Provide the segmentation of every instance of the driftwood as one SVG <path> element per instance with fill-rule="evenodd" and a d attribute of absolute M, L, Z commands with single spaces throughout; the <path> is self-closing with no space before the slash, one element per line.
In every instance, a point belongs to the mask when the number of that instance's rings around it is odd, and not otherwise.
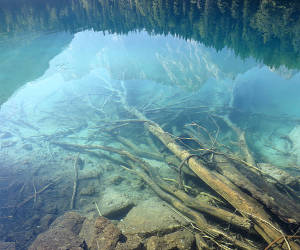
<path fill-rule="evenodd" d="M 148 152 L 140 150 L 137 146 L 127 139 L 119 135 L 115 135 L 116 139 L 124 145 L 133 150 L 135 156 L 136 155 L 144 158 L 153 159 L 159 161 L 164 161 L 164 159 L 161 154 L 160 154 L 153 152 Z"/>
<path fill-rule="evenodd" d="M 70 209 L 74 209 L 74 205 L 77 192 L 78 180 L 78 167 L 79 157 L 79 153 L 78 153 L 75 159 L 74 166 L 73 164 L 74 170 L 74 176 L 73 191 L 71 200 L 70 205 Z"/>
<path fill-rule="evenodd" d="M 92 149 L 98 149 L 107 151 L 118 154 L 128 159 L 127 164 L 132 168 L 130 169 L 126 168 L 127 170 L 132 171 L 140 177 L 156 192 L 159 197 L 167 202 L 177 209 L 182 213 L 189 216 L 193 221 L 196 225 L 199 230 L 208 234 L 212 237 L 221 237 L 242 249 L 255 249 L 254 247 L 245 242 L 238 240 L 226 233 L 226 232 L 207 223 L 206 219 L 202 215 L 191 209 L 189 207 L 196 207 L 198 211 L 203 211 L 218 218 L 231 223 L 244 229 L 249 230 L 251 226 L 250 222 L 244 219 L 222 209 L 217 208 L 201 202 L 192 202 L 187 196 L 180 192 L 174 196 L 171 195 L 163 191 L 153 180 L 150 176 L 152 176 L 149 166 L 146 162 L 139 158 L 124 150 L 117 149 L 113 147 L 110 147 L 98 145 L 82 145 L 59 143 L 55 143 L 65 148 Z M 171 189 L 165 185 L 160 182 L 160 184 L 170 191 Z M 183 199 L 186 202 L 181 202 L 180 199 Z M 178 196 L 179 199 L 175 198 Z M 224 216 L 228 218 L 224 218 Z"/>
<path fill-rule="evenodd" d="M 250 245 L 247 243 L 234 238 L 228 234 L 224 231 L 213 226 L 208 224 L 203 216 L 192 210 L 186 206 L 177 199 L 170 195 L 162 191 L 156 183 L 147 175 L 142 171 L 136 170 L 135 173 L 139 176 L 156 192 L 159 197 L 167 202 L 184 214 L 188 214 L 196 224 L 198 229 L 203 232 L 204 232 L 217 238 L 222 237 L 240 248 L 243 249 L 247 250 L 256 249 L 255 247 Z M 134 163 L 130 166 L 134 167 Z"/>
<path fill-rule="evenodd" d="M 208 214 L 216 218 L 238 227 L 245 230 L 250 231 L 252 227 L 251 221 L 243 217 L 237 215 L 221 208 L 215 207 L 210 205 L 205 202 L 196 199 L 191 197 L 181 190 L 175 188 L 158 179 L 159 178 L 155 178 L 155 182 L 164 190 L 172 194 L 183 202 L 186 206 L 194 209 Z"/>
<path fill-rule="evenodd" d="M 224 115 L 226 116 L 216 116 L 218 117 L 224 120 L 224 121 L 236 134 L 238 138 L 238 143 L 240 148 L 242 152 L 246 162 L 252 166 L 255 166 L 256 164 L 254 159 L 251 153 L 247 144 L 245 136 L 245 132 L 243 131 L 233 123 L 232 122 L 228 116 L 229 115 Z"/>
<path fill-rule="evenodd" d="M 249 191 L 253 197 L 260 201 L 275 214 L 279 216 L 282 220 L 288 223 L 296 223 L 300 221 L 300 206 L 289 198 L 278 191 L 276 186 L 266 182 L 262 179 L 260 175 L 249 171 L 248 170 L 246 174 L 247 178 L 240 172 L 244 169 L 242 166 L 240 171 L 236 168 L 233 163 L 227 160 L 225 156 L 219 155 L 215 155 L 214 157 L 217 167 L 222 170 L 222 175 L 226 176 L 230 180 L 235 184 L 245 190 Z"/>
<path fill-rule="evenodd" d="M 48 189 L 48 188 L 54 184 L 55 183 L 50 182 L 52 183 L 50 183 L 46 185 L 38 191 L 35 190 L 34 194 L 33 194 L 28 197 L 23 201 L 17 204 L 16 207 L 16 208 L 20 208 L 21 207 L 30 201 L 30 200 L 35 199 L 36 199 L 37 195 L 42 193 Z"/>
<path fill-rule="evenodd" d="M 82 145 L 62 143 L 57 143 L 55 144 L 65 148 L 89 149 L 98 149 L 110 152 L 120 154 L 118 155 L 124 156 L 134 162 L 139 164 L 140 167 L 146 172 L 151 175 L 152 178 L 155 179 L 156 186 L 172 194 L 184 203 L 188 207 L 190 207 L 202 212 L 204 212 L 219 219 L 234 225 L 241 228 L 245 230 L 251 230 L 251 225 L 250 221 L 242 217 L 220 208 L 215 207 L 204 202 L 198 200 L 194 200 L 185 193 L 180 190 L 173 189 L 173 188 L 163 181 L 159 179 L 152 174 L 150 165 L 141 159 L 126 151 L 112 147 L 103 146 L 99 145 Z M 131 164 L 127 162 L 126 166 L 127 165 L 131 167 L 137 168 Z M 155 182 L 152 179 L 151 182 Z"/>
<path fill-rule="evenodd" d="M 199 161 L 192 157 L 188 163 L 189 166 L 197 176 L 220 195 L 241 213 L 245 217 L 251 218 L 254 224 L 254 229 L 264 238 L 267 243 L 270 243 L 275 240 L 284 235 L 283 231 L 280 226 L 273 222 L 270 215 L 264 210 L 263 206 L 254 199 L 242 191 L 228 179 L 215 171 L 211 171 Z M 186 150 L 177 144 L 175 140 L 156 123 L 147 119 L 143 114 L 133 107 L 128 105 L 126 99 L 126 91 L 123 85 L 123 92 L 116 90 L 119 96 L 121 104 L 122 104 L 126 111 L 138 119 L 143 120 L 147 120 L 149 121 L 144 123 L 145 128 L 151 132 L 155 136 L 172 152 L 181 160 L 188 158 L 191 154 Z M 300 246 L 294 243 L 291 243 L 293 249 L 300 249 Z M 287 243 L 287 248 L 290 248 L 289 244 Z M 269 225 L 275 225 L 272 227 Z"/>
<path fill-rule="evenodd" d="M 123 91 L 111 89 L 119 98 L 121 105 L 132 118 L 134 122 L 141 121 L 147 131 L 162 142 L 161 143 L 182 162 L 177 170 L 181 173 L 185 163 L 191 171 L 233 207 L 237 214 L 231 212 L 224 209 L 214 207 L 189 196 L 183 190 L 179 190 L 168 184 L 153 174 L 150 166 L 136 155 L 147 158 L 147 156 L 126 138 L 117 138 L 122 144 L 133 151 L 134 155 L 124 150 L 98 145 L 79 145 L 60 143 L 55 144 L 72 150 L 93 153 L 93 148 L 118 154 L 124 161 L 103 153 L 94 152 L 108 159 L 141 177 L 161 198 L 191 219 L 202 232 L 214 237 L 218 236 L 243 249 L 250 249 L 254 247 L 243 241 L 234 240 L 232 236 L 209 224 L 199 211 L 231 224 L 248 232 L 255 230 L 267 243 L 275 245 L 277 241 L 283 241 L 282 247 L 286 249 L 300 249 L 299 245 L 292 241 L 288 242 L 289 237 L 274 219 L 274 214 L 279 216 L 275 219 L 280 219 L 286 223 L 299 223 L 300 219 L 297 213 L 299 207 L 288 197 L 284 197 L 280 190 L 272 190 L 272 186 L 264 183 L 264 177 L 256 166 L 255 162 L 247 145 L 244 132 L 232 123 L 227 116 L 219 116 L 237 135 L 242 154 L 241 160 L 232 154 L 227 154 L 216 151 L 217 139 L 219 127 L 215 136 L 210 135 L 211 145 L 206 149 L 201 146 L 206 144 L 200 140 L 199 145 L 201 150 L 207 150 L 209 157 L 209 161 L 202 159 L 202 155 L 195 155 L 195 150 L 189 150 L 177 143 L 176 138 L 165 131 L 156 123 L 148 119 L 137 109 L 128 105 L 126 98 L 126 90 L 123 85 Z M 244 177 L 243 172 L 248 177 L 248 171 L 252 179 Z M 200 237 L 198 244 L 205 244 Z M 165 159 L 159 155 L 158 160 L 162 161 Z M 277 202 L 277 198 L 283 199 Z M 284 205 L 279 203 L 285 201 Z"/>

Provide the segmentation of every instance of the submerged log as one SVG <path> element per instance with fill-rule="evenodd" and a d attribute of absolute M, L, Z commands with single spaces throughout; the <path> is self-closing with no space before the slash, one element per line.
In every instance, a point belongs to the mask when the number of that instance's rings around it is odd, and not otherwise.
<path fill-rule="evenodd" d="M 219 155 L 214 156 L 217 167 L 223 172 L 221 173 L 243 190 L 247 190 L 253 197 L 262 202 L 262 203 L 282 220 L 288 223 L 300 223 L 300 209 L 299 202 L 297 205 L 296 201 L 291 200 L 287 195 L 284 195 L 278 191 L 276 186 L 272 184 L 265 182 L 262 176 L 254 173 L 253 171 L 247 171 L 241 167 L 240 172 L 233 163 L 227 160 L 225 156 Z M 242 173 L 245 172 L 245 175 Z"/>
<path fill-rule="evenodd" d="M 251 221 L 247 219 L 225 210 L 221 208 L 215 207 L 205 202 L 196 199 L 191 197 L 181 190 L 174 188 L 163 181 L 156 178 L 155 181 L 161 188 L 169 193 L 170 193 L 179 199 L 188 207 L 192 208 L 201 212 L 203 212 L 228 223 L 245 230 L 250 231 L 252 227 Z"/>
<path fill-rule="evenodd" d="M 203 165 L 200 161 L 195 158 L 191 158 L 188 162 L 188 165 L 195 174 L 203 181 L 214 190 L 234 207 L 244 216 L 252 219 L 254 223 L 254 229 L 264 238 L 267 243 L 270 243 L 280 237 L 284 236 L 283 230 L 278 225 L 273 222 L 270 215 L 266 212 L 261 204 L 260 204 L 253 198 L 243 192 L 227 178 L 214 171 L 210 170 Z M 124 108 L 132 115 L 141 120 L 147 120 L 149 121 L 144 123 L 146 129 L 150 131 L 155 136 L 172 152 L 181 160 L 188 158 L 191 154 L 186 150 L 177 144 L 175 140 L 156 123 L 148 119 L 140 112 L 135 108 L 128 105 L 126 99 L 126 91 L 122 92 L 117 90 L 121 102 Z M 300 249 L 300 246 L 292 242 L 291 244 L 294 249 Z M 287 248 L 290 248 L 289 244 L 287 243 Z"/>
<path fill-rule="evenodd" d="M 125 138 L 119 135 L 115 135 L 116 139 L 124 145 L 133 150 L 134 154 L 141 157 L 145 158 L 152 159 L 159 161 L 164 161 L 164 159 L 162 155 L 154 152 L 149 152 L 141 150 L 134 144 L 132 142 Z"/>
<path fill-rule="evenodd" d="M 79 156 L 79 153 L 78 153 L 75 159 L 74 166 L 73 164 L 74 172 L 74 176 L 73 191 L 71 200 L 70 205 L 70 209 L 74 209 L 75 200 L 77 192 L 78 182 L 78 170 L 79 158 L 80 160 Z"/>
<path fill-rule="evenodd" d="M 210 235 L 212 238 L 217 237 L 222 237 L 228 241 L 242 249 L 256 249 L 256 248 L 247 243 L 237 239 L 231 236 L 224 231 L 212 225 L 208 224 L 205 218 L 200 214 L 188 207 L 196 206 L 198 211 L 204 210 L 208 213 L 218 218 L 228 222 L 228 218 L 224 218 L 221 216 L 228 216 L 233 219 L 234 224 L 244 229 L 250 229 L 251 225 L 247 221 L 242 219 L 231 213 L 221 209 L 215 208 L 206 204 L 203 208 L 199 208 L 203 203 L 197 203 L 189 202 L 187 197 L 179 193 L 178 197 L 183 197 L 188 205 L 186 205 L 178 199 L 170 194 L 165 192 L 150 178 L 149 174 L 152 175 L 147 163 L 141 159 L 124 150 L 119 149 L 112 147 L 97 145 L 81 145 L 62 143 L 54 143 L 57 145 L 67 148 L 90 149 L 98 149 L 118 154 L 128 159 L 127 163 L 132 169 L 132 171 L 145 181 L 153 190 L 159 197 L 170 204 L 177 209 L 182 213 L 186 215 L 191 219 L 192 219 L 191 223 L 195 223 L 197 229 Z M 221 215 L 216 213 L 221 211 Z"/>

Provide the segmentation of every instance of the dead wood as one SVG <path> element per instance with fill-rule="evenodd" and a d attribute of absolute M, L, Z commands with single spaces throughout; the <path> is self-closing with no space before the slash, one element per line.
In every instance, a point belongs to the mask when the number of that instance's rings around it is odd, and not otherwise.
<path fill-rule="evenodd" d="M 74 176 L 73 191 L 71 200 L 70 205 L 70 209 L 74 209 L 75 197 L 76 197 L 78 182 L 78 167 L 79 157 L 79 153 L 78 153 L 75 159 L 74 166 L 73 164 L 74 170 Z"/>
<path fill-rule="evenodd" d="M 50 183 L 46 185 L 38 191 L 37 191 L 33 194 L 29 196 L 23 201 L 16 205 L 16 208 L 20 208 L 21 207 L 27 203 L 31 200 L 35 198 L 37 195 L 42 193 L 48 189 L 48 188 L 54 184 L 55 183 L 50 182 L 52 183 Z"/>
<path fill-rule="evenodd" d="M 208 214 L 219 219 L 228 223 L 236 226 L 245 230 L 250 231 L 252 226 L 250 220 L 247 219 L 225 210 L 221 208 L 215 207 L 207 203 L 191 197 L 181 190 L 178 189 L 169 185 L 163 181 L 156 177 L 155 181 L 161 188 L 169 193 L 170 193 L 182 201 L 186 206 L 194 209 Z"/>
<path fill-rule="evenodd" d="M 188 163 L 189 167 L 195 172 L 195 174 L 239 211 L 254 215 L 272 224 L 271 216 L 265 212 L 261 204 L 258 203 L 255 199 L 244 193 L 235 185 L 225 177 L 215 172 L 208 169 L 200 162 L 196 158 L 191 158 Z M 126 101 L 126 95 L 119 91 L 117 91 L 121 102 L 124 108 L 132 115 L 139 119 L 149 121 L 144 123 L 146 128 L 155 136 L 172 152 L 180 159 L 183 160 L 187 158 L 190 154 L 189 152 L 177 144 L 173 138 L 167 133 L 156 123 L 146 118 L 143 114 L 133 107 L 129 106 Z M 281 236 L 281 234 L 276 230 L 260 220 L 254 220 L 254 229 L 269 243 Z M 300 248 L 297 244 L 294 249 Z M 277 224 L 276 227 L 280 228 Z"/>
<path fill-rule="evenodd" d="M 251 165 L 253 166 L 257 166 L 256 165 L 255 161 L 251 153 L 247 144 L 245 136 L 245 132 L 243 131 L 231 121 L 227 114 L 226 116 L 216 116 L 218 117 L 224 120 L 224 121 L 236 134 L 238 138 L 238 143 L 242 152 L 246 162 Z"/>
<path fill-rule="evenodd" d="M 276 186 L 270 183 L 265 182 L 262 176 L 249 171 L 246 173 L 242 174 L 245 170 L 242 166 L 240 171 L 235 167 L 233 163 L 227 160 L 225 156 L 221 155 L 215 155 L 214 157 L 217 167 L 222 170 L 222 174 L 232 181 L 235 184 L 243 189 L 248 191 L 254 198 L 260 201 L 275 214 L 279 216 L 282 220 L 288 223 L 300 223 L 300 206 L 296 202 L 292 200 L 287 196 L 278 191 Z"/>
<path fill-rule="evenodd" d="M 257 249 L 252 246 L 231 236 L 224 231 L 213 226 L 208 224 L 205 219 L 202 215 L 192 210 L 186 206 L 174 197 L 162 191 L 156 183 L 147 175 L 142 171 L 136 170 L 135 173 L 139 176 L 156 192 L 159 197 L 167 202 L 177 209 L 182 213 L 188 216 L 194 221 L 197 226 L 199 230 L 210 235 L 214 238 L 220 237 L 220 236 L 242 249 Z M 134 164 L 130 165 L 134 168 Z"/>
<path fill-rule="evenodd" d="M 55 144 L 68 148 L 73 147 L 71 148 L 92 149 L 98 149 L 107 151 L 121 155 L 127 159 L 127 164 L 133 169 L 134 173 L 143 179 L 153 190 L 159 197 L 167 202 L 184 214 L 191 218 L 197 226 L 201 231 L 205 232 L 214 237 L 220 237 L 220 236 L 229 241 L 233 244 L 236 245 L 242 249 L 256 249 L 248 244 L 242 241 L 236 239 L 220 229 L 208 224 L 203 216 L 195 211 L 191 209 L 183 203 L 178 199 L 171 195 L 165 192 L 149 177 L 152 176 L 149 166 L 146 162 L 139 158 L 124 150 L 111 147 L 104 146 L 98 145 L 82 145 L 59 143 Z M 206 204 L 202 209 L 200 206 L 205 204 L 199 203 L 188 202 L 187 196 L 183 196 L 183 195 L 179 193 L 180 198 L 184 197 L 186 201 L 191 207 L 196 206 L 199 211 L 204 210 L 211 215 L 218 217 L 223 220 L 228 222 L 228 218 L 232 220 L 235 224 L 244 229 L 249 229 L 251 226 L 249 221 L 243 219 L 237 218 L 238 216 L 224 210 L 218 209 Z M 223 216 L 230 216 L 227 218 L 223 218 Z M 221 215 L 217 213 L 221 211 Z"/>
<path fill-rule="evenodd" d="M 140 150 L 138 147 L 129 140 L 119 135 L 115 135 L 116 139 L 124 145 L 131 149 L 133 151 L 134 155 L 136 155 L 140 157 L 157 160 L 158 161 L 164 161 L 164 159 L 162 155 L 154 152 L 148 152 Z"/>

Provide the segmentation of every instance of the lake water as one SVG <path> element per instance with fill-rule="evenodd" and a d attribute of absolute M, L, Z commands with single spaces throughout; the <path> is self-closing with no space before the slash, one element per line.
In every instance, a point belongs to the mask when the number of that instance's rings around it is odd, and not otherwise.
<path fill-rule="evenodd" d="M 156 198 L 155 194 L 149 186 L 129 170 L 130 164 L 126 157 L 96 148 L 95 145 L 126 150 L 145 161 L 153 167 L 155 175 L 171 180 L 172 186 L 178 179 L 178 171 L 173 170 L 182 163 L 161 141 L 147 130 L 148 119 L 156 123 L 184 149 L 193 154 L 200 154 L 204 151 L 219 152 L 233 156 L 241 161 L 247 161 L 246 147 L 253 160 L 250 165 L 280 181 L 290 175 L 293 181 L 285 184 L 299 196 L 300 183 L 300 1 L 246 1 L 191 0 L 187 1 L 163 0 L 140 1 L 122 0 L 51 0 L 0 0 L 0 223 L 0 241 L 15 242 L 17 249 L 27 249 L 40 232 L 45 231 L 53 220 L 68 210 L 75 210 L 86 216 L 94 216 L 97 212 L 96 204 L 112 219 L 123 219 L 132 206 L 138 206 L 141 201 Z M 107 195 L 114 201 L 122 198 L 133 205 L 114 215 L 110 214 Z M 196 190 L 190 197 L 195 197 L 207 188 L 204 183 L 186 174 L 185 182 Z M 147 122 L 135 115 L 133 108 L 146 117 Z M 78 176 L 74 182 L 74 170 Z"/>

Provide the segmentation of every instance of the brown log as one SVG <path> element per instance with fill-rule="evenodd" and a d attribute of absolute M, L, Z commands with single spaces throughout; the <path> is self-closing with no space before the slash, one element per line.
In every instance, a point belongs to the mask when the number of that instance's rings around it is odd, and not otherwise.
<path fill-rule="evenodd" d="M 236 226 L 245 230 L 250 231 L 252 226 L 250 220 L 232 213 L 221 208 L 215 207 L 205 202 L 196 199 L 191 197 L 184 192 L 167 184 L 163 181 L 156 178 L 155 181 L 161 188 L 170 193 L 182 201 L 186 206 L 194 209 L 208 214 L 219 219 L 228 223 Z"/>
<path fill-rule="evenodd" d="M 133 162 L 127 162 L 132 168 L 136 174 L 142 178 L 153 190 L 159 197 L 170 204 L 177 209 L 182 213 L 186 215 L 193 220 L 196 224 L 198 229 L 209 234 L 215 237 L 220 236 L 231 242 L 242 249 L 256 249 L 245 242 L 236 239 L 232 237 L 222 230 L 208 224 L 203 216 L 195 211 L 191 209 L 176 198 L 169 194 L 165 192 L 150 178 L 146 172 L 150 172 L 147 163 L 141 159 L 124 150 L 118 149 L 117 148 L 98 145 L 81 145 L 61 143 L 54 143 L 63 147 L 71 148 L 90 149 L 99 149 L 111 152 L 116 153 L 127 158 Z M 213 212 L 213 207 L 207 205 L 206 208 L 202 208 L 207 211 L 211 208 Z M 247 222 L 243 227 L 244 229 L 248 229 Z M 226 215 L 232 216 L 232 214 L 228 212 Z M 216 216 L 214 212 L 209 213 Z M 137 168 L 137 164 L 141 168 L 139 169 Z M 224 213 L 225 209 L 221 212 L 225 215 Z M 235 223 L 238 219 L 234 219 Z M 242 219 L 240 222 L 242 223 Z M 134 162 L 135 164 L 131 163 Z"/>
<path fill-rule="evenodd" d="M 78 153 L 75 159 L 74 166 L 73 164 L 74 172 L 74 178 L 73 187 L 73 191 L 70 204 L 70 209 L 74 209 L 74 205 L 77 192 L 78 180 L 78 167 L 79 157 L 79 153 Z"/>
<path fill-rule="evenodd" d="M 227 114 L 226 116 L 216 116 L 218 117 L 224 120 L 224 121 L 236 134 L 238 138 L 238 142 L 241 150 L 244 156 L 246 162 L 252 166 L 256 166 L 255 160 L 254 159 L 251 153 L 247 144 L 245 136 L 245 132 L 243 131 L 231 121 Z"/>
<path fill-rule="evenodd" d="M 245 242 L 238 240 L 233 237 L 232 237 L 225 232 L 213 226 L 208 224 L 205 219 L 202 215 L 192 210 L 186 206 L 177 199 L 170 195 L 162 191 L 156 183 L 152 181 L 152 179 L 146 174 L 142 171 L 138 170 L 135 170 L 135 173 L 139 176 L 157 193 L 159 197 L 167 202 L 177 209 L 182 213 L 189 216 L 196 223 L 197 227 L 199 230 L 214 236 L 216 237 L 219 236 L 225 237 L 224 238 L 240 248 L 241 249 L 249 250 L 253 250 L 257 248 L 250 245 Z M 134 164 L 130 164 L 134 170 L 136 168 Z"/>
<path fill-rule="evenodd" d="M 188 163 L 189 166 L 197 176 L 220 195 L 241 213 L 244 212 L 244 216 L 249 218 L 249 213 L 262 220 L 255 220 L 254 229 L 264 238 L 267 243 L 270 243 L 274 240 L 282 236 L 282 231 L 278 225 L 275 225 L 278 230 L 276 230 L 264 222 L 273 223 L 270 216 L 264 210 L 261 204 L 260 204 L 251 197 L 244 193 L 236 186 L 223 176 L 206 168 L 201 162 L 194 158 L 191 158 Z M 125 97 L 122 93 L 118 91 L 121 103 L 127 111 L 139 119 L 150 121 L 144 123 L 146 129 L 147 129 L 155 136 L 172 152 L 180 159 L 183 160 L 187 158 L 190 154 L 188 151 L 179 146 L 171 136 L 167 133 L 156 123 L 147 119 L 143 114 L 136 109 L 128 105 Z M 299 245 L 295 244 L 294 249 L 300 249 Z"/>
<path fill-rule="evenodd" d="M 217 167 L 222 170 L 222 174 L 225 176 L 235 184 L 245 190 L 249 191 L 253 197 L 262 202 L 267 207 L 275 214 L 279 216 L 282 220 L 288 223 L 300 223 L 300 205 L 288 198 L 288 196 L 284 195 L 277 190 L 276 186 L 270 183 L 265 182 L 262 176 L 255 173 L 251 171 L 247 171 L 244 168 L 245 175 L 240 172 L 234 165 L 233 163 L 227 160 L 225 156 L 221 155 L 215 155 L 214 157 Z M 243 172 L 243 167 L 241 169 Z"/>
<path fill-rule="evenodd" d="M 149 159 L 153 159 L 159 161 L 164 161 L 164 159 L 162 155 L 154 152 L 148 152 L 140 150 L 138 147 L 129 140 L 121 136 L 117 135 L 116 134 L 116 139 L 124 145 L 133 150 L 135 156 L 136 154 L 137 156 Z"/>

